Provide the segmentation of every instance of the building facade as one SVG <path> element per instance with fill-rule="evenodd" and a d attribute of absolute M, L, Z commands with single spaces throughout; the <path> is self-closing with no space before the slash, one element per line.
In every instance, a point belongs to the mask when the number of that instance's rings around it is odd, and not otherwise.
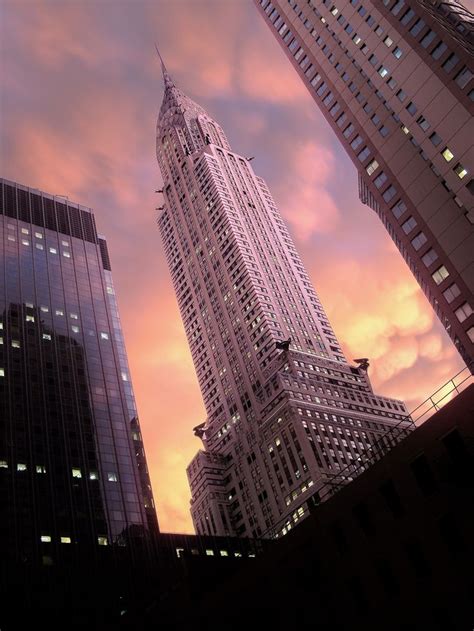
<path fill-rule="evenodd" d="M 255 0 L 257 7 L 356 167 L 359 175 L 360 199 L 377 212 L 465 362 L 474 369 L 474 155 L 472 140 L 474 136 L 474 88 L 472 55 L 474 51 L 474 17 L 459 2 L 434 0 Z"/>
<path fill-rule="evenodd" d="M 158 528 L 117 307 L 106 241 L 97 234 L 94 216 L 90 209 L 7 180 L 0 180 L 2 238 L 0 244 L 2 250 L 0 284 L 0 458 L 1 547 L 7 555 L 25 560 L 39 556 L 54 561 L 65 547 L 116 544 L 125 545 L 131 540 L 142 539 Z"/>
<path fill-rule="evenodd" d="M 165 91 L 157 126 L 157 157 L 163 180 L 164 203 L 159 209 L 158 224 L 207 413 L 207 419 L 193 429 L 204 445 L 187 469 L 192 493 L 191 512 L 197 533 L 202 534 L 266 537 L 271 529 L 286 530 L 308 514 L 310 499 L 317 488 L 359 459 L 370 446 L 396 424 L 406 432 L 413 427 L 402 402 L 374 395 L 367 375 L 368 361 L 361 359 L 358 366 L 348 364 L 265 182 L 252 169 L 250 159 L 233 152 L 221 127 L 202 108 L 177 89 L 163 65 Z"/>

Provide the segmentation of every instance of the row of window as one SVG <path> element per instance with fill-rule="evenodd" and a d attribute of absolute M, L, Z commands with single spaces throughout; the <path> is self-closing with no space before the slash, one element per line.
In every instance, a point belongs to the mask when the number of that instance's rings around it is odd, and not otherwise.
<path fill-rule="evenodd" d="M 71 469 L 71 473 L 72 477 L 76 479 L 80 479 L 84 477 L 81 469 L 76 467 Z M 107 472 L 107 482 L 118 482 L 118 474 L 115 472 Z M 34 470 L 37 474 L 46 474 L 47 470 L 45 465 L 35 465 Z M 19 462 L 16 466 L 16 471 L 20 472 L 27 471 L 28 467 L 27 463 Z M 89 480 L 99 480 L 99 475 L 97 471 L 90 471 L 88 476 Z M 4 460 L 0 460 L 0 469 L 9 469 L 9 464 L 7 460 L 3 459 Z"/>

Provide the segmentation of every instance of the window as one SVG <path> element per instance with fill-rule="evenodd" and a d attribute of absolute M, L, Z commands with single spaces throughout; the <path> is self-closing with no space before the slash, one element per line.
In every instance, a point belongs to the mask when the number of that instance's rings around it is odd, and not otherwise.
<path fill-rule="evenodd" d="M 422 260 L 426 267 L 427 267 L 431 266 L 433 262 L 434 262 L 438 259 L 438 255 L 437 254 L 433 248 L 431 248 L 422 258 Z"/>
<path fill-rule="evenodd" d="M 402 102 L 406 99 L 406 94 L 401 88 L 396 94 L 397 98 Z"/>
<path fill-rule="evenodd" d="M 464 178 L 467 175 L 468 171 L 461 165 L 463 164 L 458 163 L 453 169 L 460 179 Z"/>
<path fill-rule="evenodd" d="M 453 52 L 445 61 L 442 65 L 442 66 L 445 71 L 445 72 L 450 73 L 452 69 L 456 66 L 459 61 L 459 58 Z"/>
<path fill-rule="evenodd" d="M 71 542 L 71 538 L 68 536 L 61 536 L 60 538 L 60 542 L 63 544 L 70 544 Z"/>
<path fill-rule="evenodd" d="M 447 162 L 449 162 L 454 158 L 454 154 L 452 153 L 448 147 L 446 147 L 441 153 L 444 158 Z"/>
<path fill-rule="evenodd" d="M 456 283 L 454 283 L 448 287 L 443 293 L 443 295 L 447 302 L 450 303 L 457 298 L 460 294 L 461 293 L 459 288 Z"/>
<path fill-rule="evenodd" d="M 101 332 L 100 334 L 100 338 L 104 340 L 109 340 L 109 334 L 105 332 Z"/>
<path fill-rule="evenodd" d="M 380 66 L 378 70 L 379 75 L 383 78 L 385 78 L 389 73 L 390 72 L 389 69 L 383 66 Z"/>
<path fill-rule="evenodd" d="M 427 131 L 430 127 L 430 125 L 426 119 L 422 116 L 420 116 L 416 121 L 419 126 L 425 131 Z"/>
<path fill-rule="evenodd" d="M 400 59 L 403 53 L 402 49 L 401 49 L 397 46 L 392 52 L 393 55 L 398 59 Z"/>
<path fill-rule="evenodd" d="M 410 216 L 401 226 L 405 234 L 408 234 L 417 224 L 416 219 L 415 221 L 414 217 Z"/>
<path fill-rule="evenodd" d="M 49 252 L 52 254 L 57 254 L 57 249 L 53 247 L 49 247 Z"/>
<path fill-rule="evenodd" d="M 378 162 L 374 159 L 367 165 L 366 170 L 369 176 L 371 176 L 376 170 L 379 166 Z"/>
<path fill-rule="evenodd" d="M 34 316 L 30 315 L 26 315 L 26 322 L 35 322 L 35 320 Z"/>
<path fill-rule="evenodd" d="M 419 35 L 419 34 L 425 26 L 425 22 L 420 17 L 415 23 L 410 30 L 410 33 L 415 37 Z"/>
<path fill-rule="evenodd" d="M 442 140 L 440 136 L 435 132 L 433 132 L 430 136 L 429 138 L 432 143 L 434 146 L 438 146 L 441 142 Z"/>
<path fill-rule="evenodd" d="M 387 180 L 387 177 L 385 173 L 383 172 L 381 173 L 380 173 L 374 181 L 375 186 L 380 189 Z"/>
<path fill-rule="evenodd" d="M 107 476 L 108 481 L 113 482 L 117 482 L 118 480 L 117 474 L 114 472 L 109 472 L 108 471 Z"/>
<path fill-rule="evenodd" d="M 71 326 L 72 332 L 77 333 L 81 332 L 80 331 L 80 330 L 79 326 L 75 325 L 73 325 Z"/>
<path fill-rule="evenodd" d="M 432 275 L 432 277 L 436 284 L 439 285 L 449 276 L 449 272 L 448 271 L 444 265 L 441 265 Z"/>
<path fill-rule="evenodd" d="M 388 87 L 392 90 L 394 90 L 397 85 L 397 83 L 396 81 L 392 76 L 387 82 Z"/>
<path fill-rule="evenodd" d="M 359 161 L 363 162 L 369 157 L 371 152 L 369 148 L 367 147 L 365 147 L 359 152 L 358 157 Z"/>
<path fill-rule="evenodd" d="M 8 462 L 5 460 L 0 460 L 0 468 L 4 468 L 7 469 L 8 467 Z"/>
<path fill-rule="evenodd" d="M 26 471 L 27 469 L 27 464 L 25 463 L 17 463 L 17 471 Z"/>
<path fill-rule="evenodd" d="M 99 479 L 98 472 L 96 471 L 90 471 L 89 474 L 89 479 L 92 480 L 97 480 Z"/>
<path fill-rule="evenodd" d="M 415 13 L 412 9 L 408 9 L 403 15 L 401 19 L 400 20 L 403 25 L 407 25 L 412 19 L 415 15 Z"/>
<path fill-rule="evenodd" d="M 43 465 L 36 465 L 36 473 L 43 474 L 47 473 L 46 472 L 46 467 Z"/>
<path fill-rule="evenodd" d="M 473 312 L 473 310 L 471 306 L 468 302 L 464 302 L 459 308 L 455 310 L 455 314 L 457 318 L 461 323 L 465 321 Z"/>
<path fill-rule="evenodd" d="M 427 238 L 425 234 L 421 232 L 412 239 L 411 243 L 414 249 L 417 251 L 427 242 Z"/>
<path fill-rule="evenodd" d="M 98 536 L 98 545 L 102 545 L 104 546 L 108 545 L 108 540 L 106 536 Z"/>
<path fill-rule="evenodd" d="M 458 86 L 462 89 L 468 84 L 471 79 L 473 75 L 473 74 L 470 69 L 465 66 L 464 66 L 459 73 L 455 76 L 455 80 Z"/>
<path fill-rule="evenodd" d="M 357 135 L 351 143 L 351 147 L 353 148 L 353 150 L 359 149 L 358 148 L 363 141 L 362 137 L 359 135 Z"/>
<path fill-rule="evenodd" d="M 388 136 L 390 130 L 389 129 L 387 126 L 383 126 L 379 129 L 379 133 L 384 137 Z"/>
<path fill-rule="evenodd" d="M 51 536 L 49 535 L 41 535 L 40 539 L 42 543 L 50 543 L 52 540 Z"/>
<path fill-rule="evenodd" d="M 411 102 L 406 106 L 406 110 L 412 115 L 413 115 L 417 112 L 417 108 L 415 104 L 412 102 Z"/>
<path fill-rule="evenodd" d="M 43 244 L 39 243 L 36 243 L 35 245 L 36 249 L 40 250 L 44 250 L 44 248 Z"/>
<path fill-rule="evenodd" d="M 55 311 L 55 315 L 58 316 L 64 316 L 64 311 L 61 309 L 56 309 Z"/>
<path fill-rule="evenodd" d="M 422 47 L 427 48 L 437 36 L 436 32 L 429 30 L 427 34 L 422 38 L 421 42 L 420 42 Z"/>
<path fill-rule="evenodd" d="M 340 104 L 336 102 L 331 108 L 330 111 L 331 116 L 333 117 L 337 114 L 340 109 Z"/>
<path fill-rule="evenodd" d="M 386 37 L 385 37 L 383 41 L 387 47 L 388 47 L 392 46 L 393 42 L 393 40 L 388 36 Z"/>
<path fill-rule="evenodd" d="M 82 476 L 81 469 L 77 468 L 72 468 L 72 477 L 75 478 L 82 478 Z"/>
<path fill-rule="evenodd" d="M 42 335 L 42 339 L 45 340 L 49 340 L 49 342 L 52 338 L 50 334 L 44 333 Z"/>
<path fill-rule="evenodd" d="M 391 184 L 388 189 L 383 193 L 383 198 L 387 203 L 395 196 L 397 192 L 395 187 Z"/>
<path fill-rule="evenodd" d="M 387 506 L 391 512 L 394 517 L 399 517 L 406 513 L 400 497 L 393 482 L 390 480 L 381 485 L 380 490 L 381 495 L 384 499 Z"/>
<path fill-rule="evenodd" d="M 4 377 L 5 375 L 5 370 L 4 368 L 0 368 L 0 377 Z"/>
<path fill-rule="evenodd" d="M 467 334 L 469 338 L 473 343 L 474 341 L 474 325 L 467 330 Z"/>
<path fill-rule="evenodd" d="M 437 45 L 433 50 L 430 55 L 436 60 L 438 60 L 443 54 L 447 49 L 447 45 L 442 41 L 437 44 Z"/>
<path fill-rule="evenodd" d="M 410 466 L 416 481 L 420 490 L 423 495 L 429 495 L 436 491 L 438 487 L 427 458 L 423 453 L 422 455 L 418 456 L 414 462 L 412 462 Z"/>
<path fill-rule="evenodd" d="M 384 32 L 384 30 L 379 24 L 375 30 L 375 32 L 380 38 Z"/>
<path fill-rule="evenodd" d="M 351 136 L 354 130 L 354 126 L 351 122 L 346 128 L 343 133 L 344 137 L 347 138 Z"/>

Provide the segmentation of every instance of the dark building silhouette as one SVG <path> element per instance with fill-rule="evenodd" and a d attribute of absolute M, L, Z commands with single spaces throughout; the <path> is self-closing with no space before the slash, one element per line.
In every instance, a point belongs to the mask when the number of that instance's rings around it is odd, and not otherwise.
<path fill-rule="evenodd" d="M 1 179 L 0 199 L 2 232 L 0 270 L 0 391 L 0 547 L 2 556 L 21 563 L 40 561 L 45 564 L 54 564 L 90 548 L 133 545 L 138 549 L 150 543 L 150 534 L 155 535 L 158 527 L 115 298 L 106 241 L 97 235 L 94 218 L 89 208 Z"/>

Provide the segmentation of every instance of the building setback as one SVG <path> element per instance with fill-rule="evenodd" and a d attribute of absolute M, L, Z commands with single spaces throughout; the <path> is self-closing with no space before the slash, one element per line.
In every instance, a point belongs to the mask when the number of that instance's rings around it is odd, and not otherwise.
<path fill-rule="evenodd" d="M 474 135 L 473 111 L 474 91 L 472 56 L 474 49 L 474 16 L 457 1 L 448 2 L 421 0 L 299 0 L 253 0 L 357 169 L 360 199 L 376 211 L 467 365 L 474 371 L 474 158 L 472 143 Z"/>
<path fill-rule="evenodd" d="M 402 402 L 374 395 L 367 374 L 368 361 L 361 359 L 358 366 L 349 365 L 267 187 L 252 169 L 250 159 L 233 152 L 221 127 L 203 109 L 177 89 L 163 65 L 165 91 L 157 126 L 157 157 L 163 180 L 164 203 L 157 220 L 207 413 L 206 420 L 193 429 L 204 445 L 187 468 L 192 493 L 191 512 L 198 534 L 250 536 L 277 536 L 308 515 L 310 500 L 316 490 L 362 456 L 380 436 L 397 425 L 397 431 L 407 432 L 413 427 Z"/>
<path fill-rule="evenodd" d="M 106 241 L 97 235 L 94 217 L 90 209 L 54 196 L 2 179 L 0 183 L 1 261 L 0 292 L 0 497 L 2 516 L 0 528 L 2 555 L 23 560 L 42 558 L 49 563 L 59 558 L 66 546 L 126 545 L 131 540 L 142 540 L 147 533 L 158 528 L 117 307 Z"/>

